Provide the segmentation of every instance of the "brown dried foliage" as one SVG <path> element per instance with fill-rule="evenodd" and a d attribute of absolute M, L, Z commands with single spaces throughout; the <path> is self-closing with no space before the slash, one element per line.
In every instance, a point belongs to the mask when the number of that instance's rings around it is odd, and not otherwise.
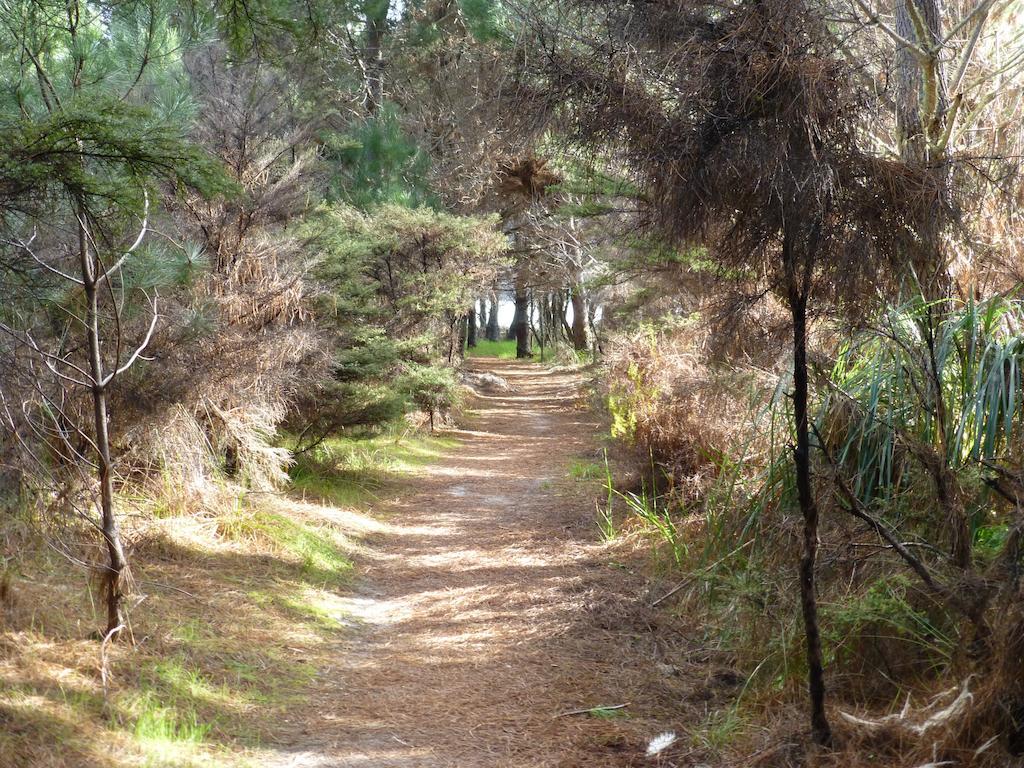
<path fill-rule="evenodd" d="M 783 228 L 789 228 L 809 252 L 801 255 L 816 262 L 815 292 L 853 300 L 899 263 L 904 246 L 913 239 L 913 223 L 934 208 L 940 191 L 925 171 L 878 157 L 864 146 L 858 128 L 866 98 L 819 12 L 805 3 L 775 1 L 727 5 L 711 2 L 655 3 L 636 5 L 585 3 L 575 9 L 609 34 L 586 41 L 567 41 L 550 29 L 549 45 L 522 77 L 521 95 L 537 122 L 555 121 L 580 144 L 618 147 L 642 190 L 648 222 L 680 242 L 704 244 L 719 264 L 741 266 L 745 280 L 777 279 Z"/>

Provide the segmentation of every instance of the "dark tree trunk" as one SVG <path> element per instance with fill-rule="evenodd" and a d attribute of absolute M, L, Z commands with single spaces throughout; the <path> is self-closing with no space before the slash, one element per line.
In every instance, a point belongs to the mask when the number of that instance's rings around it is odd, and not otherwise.
<path fill-rule="evenodd" d="M 521 307 L 518 292 L 513 291 L 513 299 L 515 308 L 512 320 L 506 332 L 505 336 L 506 340 L 516 340 L 518 327 L 521 322 L 525 322 L 528 303 L 524 302 Z"/>
<path fill-rule="evenodd" d="M 486 335 L 487 340 L 492 341 L 499 341 L 500 336 L 499 321 L 499 297 L 497 291 L 491 293 L 490 304 L 490 309 L 487 316 Z"/>
<path fill-rule="evenodd" d="M 588 350 L 587 327 L 587 318 L 585 301 L 581 287 L 577 284 L 571 288 L 571 304 L 573 312 L 573 318 L 571 328 L 571 339 L 574 349 L 579 352 Z"/>
<path fill-rule="evenodd" d="M 807 354 L 807 304 L 810 285 L 810 255 L 806 253 L 798 265 L 791 234 L 783 232 L 783 259 L 787 276 L 788 298 L 793 330 L 793 373 L 794 385 L 793 400 L 796 444 L 793 451 L 798 499 L 803 521 L 803 549 L 799 570 L 801 602 L 805 633 L 812 736 L 816 743 L 827 747 L 833 740 L 825 709 L 825 684 L 815 582 L 815 571 L 818 542 L 819 512 L 814 499 L 811 483 L 811 472 Z"/>
<path fill-rule="evenodd" d="M 555 291 L 547 294 L 545 300 L 547 308 L 544 323 L 545 321 L 546 336 L 548 343 L 553 347 L 559 343 L 560 330 L 560 318 L 562 315 L 561 298 L 562 300 L 561 291 Z"/>
<path fill-rule="evenodd" d="M 452 366 L 456 360 L 464 357 L 465 352 L 466 334 L 466 315 L 459 316 L 448 311 L 447 315 L 448 329 L 448 341 L 447 362 Z"/>
<path fill-rule="evenodd" d="M 532 356 L 530 333 L 531 333 L 529 312 L 530 298 L 528 290 L 523 286 L 521 281 L 517 279 L 515 294 L 515 311 L 512 323 L 509 330 L 511 335 L 516 341 L 516 358 L 527 358 Z"/>
<path fill-rule="evenodd" d="M 477 314 L 474 306 L 469 311 L 466 317 L 467 334 L 466 335 L 466 347 L 473 348 L 477 346 Z"/>
<path fill-rule="evenodd" d="M 572 305 L 571 294 L 571 289 L 566 289 L 561 308 L 561 314 L 559 321 L 562 329 L 562 333 L 567 342 L 571 344 L 573 343 L 572 327 L 569 322 L 568 315 L 569 309 Z M 584 319 L 584 326 L 587 320 Z"/>
<path fill-rule="evenodd" d="M 571 343 L 571 339 L 568 326 L 566 322 L 566 309 L 568 292 L 559 290 L 552 293 L 551 297 L 552 305 L 551 309 L 552 331 L 552 337 L 556 339 L 563 340 Z"/>
<path fill-rule="evenodd" d="M 540 357 L 542 363 L 545 359 L 545 348 L 548 344 L 548 334 L 550 326 L 548 322 L 550 307 L 549 299 L 547 294 L 542 294 L 540 298 L 536 302 L 538 306 L 537 316 L 538 320 L 537 338 L 540 349 Z"/>

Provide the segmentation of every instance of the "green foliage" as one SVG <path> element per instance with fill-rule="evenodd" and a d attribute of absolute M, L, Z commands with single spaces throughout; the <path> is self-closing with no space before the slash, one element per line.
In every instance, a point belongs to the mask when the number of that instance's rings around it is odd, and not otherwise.
<path fill-rule="evenodd" d="M 689 552 L 688 545 L 677 527 L 672 515 L 673 509 L 672 500 L 665 495 L 657 493 L 653 487 L 648 491 L 646 480 L 641 482 L 641 489 L 639 493 L 629 491 L 623 492 L 616 489 L 606 456 L 605 488 L 607 495 L 607 502 L 604 510 L 599 510 L 599 525 L 605 538 L 611 538 L 615 536 L 613 508 L 617 501 L 625 504 L 627 516 L 638 521 L 667 547 L 673 566 L 681 567 Z M 651 466 L 652 478 L 656 470 L 652 460 Z"/>
<path fill-rule="evenodd" d="M 466 24 L 476 40 L 483 42 L 499 39 L 504 36 L 508 30 L 511 21 L 500 0 L 459 0 L 459 7 Z"/>
<path fill-rule="evenodd" d="M 367 210 L 380 205 L 397 205 L 412 208 L 433 203 L 433 198 L 428 189 L 426 178 L 430 159 L 404 132 L 394 105 L 385 104 L 378 113 L 364 120 L 348 135 L 327 137 L 328 160 L 333 162 L 338 172 L 331 185 L 331 195 L 334 199 L 346 202 L 360 210 Z"/>
<path fill-rule="evenodd" d="M 102 220 L 113 214 L 138 212 L 141 202 L 140 188 L 167 181 L 212 194 L 230 189 L 218 166 L 188 139 L 186 122 L 192 112 L 181 65 L 182 40 L 169 21 L 171 9 L 158 3 L 121 3 L 83 8 L 47 2 L 40 4 L 13 4 L 0 11 L 6 22 L 0 29 L 1 46 L 10 51 L 36 50 L 32 66 L 25 57 L 0 58 L 0 65 L 12 86 L 0 95 L 0 138 L 6 150 L 0 158 L 0 206 L 44 201 L 58 191 L 80 198 Z M 137 103 L 134 93 L 146 91 L 144 104 Z M 68 13 L 78 16 L 74 27 L 67 24 Z"/>
<path fill-rule="evenodd" d="M 859 334 L 842 350 L 829 377 L 829 387 L 819 416 L 821 434 L 864 505 L 875 506 L 892 526 L 913 525 L 919 535 L 930 541 L 946 524 L 929 518 L 935 507 L 933 462 L 955 477 L 956 489 L 967 511 L 971 537 L 982 547 L 980 554 L 990 556 L 1004 521 L 990 503 L 980 462 L 997 461 L 1017 450 L 1024 422 L 1024 392 L 1021 373 L 1024 362 L 1024 344 L 1018 332 L 1024 313 L 1020 300 L 995 297 L 982 302 L 972 300 L 946 311 L 919 299 L 891 309 L 881 318 L 878 330 Z"/>
<path fill-rule="evenodd" d="M 995 298 L 983 302 L 969 301 L 961 308 L 941 314 L 920 299 L 892 309 L 884 316 L 881 330 L 860 335 L 842 351 L 831 374 L 831 389 L 825 407 L 827 429 L 840 443 L 838 458 L 855 472 L 857 493 L 866 500 L 895 493 L 909 480 L 900 448 L 900 440 L 913 440 L 945 452 L 944 460 L 954 467 L 964 467 L 979 460 L 996 458 L 1020 432 L 1024 411 L 1021 368 L 1024 361 L 1024 342 L 1017 331 L 1024 316 L 1024 308 L 1018 300 Z M 941 385 L 944 419 L 936 419 L 931 346 L 935 347 L 934 368 Z M 939 316 L 933 333 L 927 327 Z"/>
<path fill-rule="evenodd" d="M 619 386 L 612 387 L 607 399 L 607 408 L 611 418 L 611 437 L 633 442 L 642 411 L 653 407 L 661 393 L 658 387 L 647 382 L 639 365 L 635 362 L 630 362 L 626 374 L 627 382 Z M 652 350 L 656 342 L 652 332 L 651 339 Z"/>
<path fill-rule="evenodd" d="M 449 313 L 461 313 L 474 297 L 474 292 L 494 275 L 508 246 L 505 240 L 496 230 L 496 219 L 461 216 L 437 211 L 427 207 L 409 208 L 388 203 L 363 214 L 347 205 L 320 209 L 313 225 L 313 233 L 322 253 L 319 273 L 335 290 L 330 299 L 333 305 L 327 309 L 336 313 L 363 302 L 366 309 L 386 317 L 389 326 L 401 338 L 407 338 L 416 325 Z"/>
<path fill-rule="evenodd" d="M 443 412 L 456 406 L 458 402 L 458 386 L 453 370 L 447 367 L 407 364 L 403 373 L 397 382 L 398 387 L 407 394 L 411 402 L 420 410 L 432 414 Z"/>
<path fill-rule="evenodd" d="M 571 479 L 579 481 L 586 481 L 604 476 L 604 468 L 600 463 L 579 459 L 574 459 L 571 463 L 568 470 L 568 474 Z"/>
<path fill-rule="evenodd" d="M 618 171 L 614 170 L 607 164 L 595 159 L 584 161 L 572 156 L 561 154 L 557 156 L 556 168 L 562 180 L 551 188 L 552 192 L 573 198 L 581 199 L 587 203 L 597 203 L 608 204 L 615 198 L 635 197 L 639 195 L 638 188 Z"/>
<path fill-rule="evenodd" d="M 868 637 L 876 643 L 881 640 L 912 646 L 915 657 L 927 659 L 932 666 L 941 667 L 950 663 L 957 644 L 957 638 L 926 612 L 911 604 L 909 594 L 914 587 L 905 575 L 881 576 L 864 591 L 847 597 L 844 601 L 823 606 L 822 614 L 825 637 L 825 652 L 830 662 L 841 662 L 851 655 L 860 653 L 864 640 Z"/>
<path fill-rule="evenodd" d="M 141 187 L 150 187 L 159 180 L 194 188 L 208 194 L 233 191 L 233 187 L 214 161 L 185 138 L 182 127 L 167 122 L 150 109 L 128 105 L 113 98 L 93 97 L 87 105 L 78 103 L 40 119 L 25 121 L 0 116 L 0 139 L 7 149 L 0 159 L 0 205 L 23 206 L 25 199 L 44 201 L 60 191 L 72 196 L 97 201 L 96 213 L 107 219 L 117 207 L 123 213 L 140 213 L 142 204 Z"/>
<path fill-rule="evenodd" d="M 307 226 L 310 237 L 321 253 L 315 273 L 330 290 L 322 293 L 318 309 L 323 327 L 334 327 L 336 346 L 331 378 L 306 397 L 304 434 L 317 439 L 345 427 L 382 425 L 415 408 L 434 414 L 456 405 L 457 384 L 449 367 L 459 350 L 458 321 L 481 287 L 492 281 L 507 245 L 496 229 L 494 219 L 457 216 L 425 207 L 411 208 L 389 203 L 362 212 L 346 204 L 320 208 Z"/>

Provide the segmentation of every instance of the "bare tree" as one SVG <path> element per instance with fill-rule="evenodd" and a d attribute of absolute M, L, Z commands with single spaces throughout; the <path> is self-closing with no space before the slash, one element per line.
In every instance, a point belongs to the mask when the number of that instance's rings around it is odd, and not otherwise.
<path fill-rule="evenodd" d="M 115 513 L 113 480 L 114 470 L 109 424 L 110 418 L 109 392 L 117 377 L 125 373 L 142 358 L 159 320 L 156 295 L 150 299 L 150 321 L 142 339 L 126 350 L 125 289 L 117 282 L 130 257 L 142 244 L 148 232 L 148 197 L 145 203 L 137 233 L 125 247 L 119 249 L 103 245 L 111 241 L 110 232 L 97 237 L 96 220 L 81 196 L 72 199 L 76 231 L 75 272 L 69 271 L 55 260 L 41 257 L 34 246 L 38 233 L 25 240 L 9 240 L 7 244 L 65 283 L 69 290 L 81 290 L 84 298 L 84 316 L 72 316 L 52 344 L 37 342 L 31 331 L 0 324 L 0 330 L 28 351 L 35 389 L 45 407 L 38 410 L 52 422 L 52 434 L 59 436 L 63 456 L 72 467 L 95 467 L 95 503 L 98 513 L 98 526 L 108 554 L 102 580 L 107 615 L 106 637 L 116 636 L 127 626 L 123 610 L 124 584 L 127 577 L 128 562 Z M 75 399 L 68 389 L 84 391 L 91 401 L 91 421 L 86 422 L 65 404 Z M 38 379 L 44 370 L 55 380 L 57 396 Z M 85 339 L 84 361 L 81 346 L 74 341 L 77 335 Z"/>

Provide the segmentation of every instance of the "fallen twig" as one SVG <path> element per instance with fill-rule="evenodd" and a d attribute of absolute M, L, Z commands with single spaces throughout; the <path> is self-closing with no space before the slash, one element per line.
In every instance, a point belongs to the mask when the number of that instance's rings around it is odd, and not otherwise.
<path fill-rule="evenodd" d="M 585 714 L 592 714 L 598 712 L 603 712 L 623 709 L 629 706 L 629 703 L 614 705 L 601 705 L 588 708 L 572 710 L 560 713 L 555 718 Z"/>

